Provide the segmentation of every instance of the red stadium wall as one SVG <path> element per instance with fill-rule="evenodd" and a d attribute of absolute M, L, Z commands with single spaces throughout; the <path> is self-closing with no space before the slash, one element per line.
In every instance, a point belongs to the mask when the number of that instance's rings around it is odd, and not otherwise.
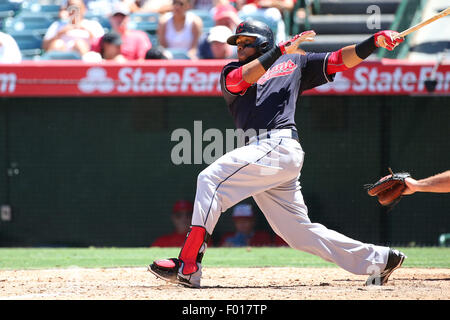
<path fill-rule="evenodd" d="M 220 60 L 200 60 L 195 62 L 182 60 L 165 61 L 156 60 L 123 64 L 111 63 L 94 64 L 77 61 L 27 61 L 17 65 L 0 65 L 0 95 L 10 97 L 32 97 L 47 96 L 52 97 L 77 96 L 90 97 L 113 96 L 221 96 L 219 80 L 221 68 L 228 61 Z M 418 95 L 428 94 L 426 82 L 432 75 L 434 64 L 430 63 L 419 64 L 396 60 L 384 60 L 380 62 L 364 62 L 356 67 L 337 74 L 335 82 L 304 92 L 305 95 Z M 450 84 L 450 63 L 438 67 L 434 77 L 437 81 L 434 94 L 448 94 Z"/>

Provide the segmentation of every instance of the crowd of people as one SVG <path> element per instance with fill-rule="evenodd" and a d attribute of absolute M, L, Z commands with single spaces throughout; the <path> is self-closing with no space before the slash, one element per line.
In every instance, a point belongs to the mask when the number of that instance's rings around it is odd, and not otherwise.
<path fill-rule="evenodd" d="M 287 246 L 283 239 L 272 232 L 257 229 L 257 217 L 252 205 L 247 203 L 239 203 L 233 207 L 232 214 L 233 229 L 226 232 L 218 239 L 210 239 L 208 246 L 231 247 L 252 247 L 275 246 Z M 172 231 L 160 236 L 151 243 L 151 247 L 181 247 L 186 239 L 187 234 L 190 229 L 193 210 L 193 203 L 187 200 L 178 200 L 175 203 L 170 214 L 170 218 L 173 227 Z"/>
<path fill-rule="evenodd" d="M 245 203 L 237 203 L 232 210 L 232 217 L 234 230 L 224 233 L 221 237 L 217 245 L 221 247 L 274 246 L 289 246 L 279 235 L 256 229 L 256 215 L 252 205 Z M 179 200 L 174 204 L 171 216 L 171 220 L 174 228 L 173 232 L 159 237 L 150 245 L 157 247 L 182 247 L 186 238 L 187 234 L 190 228 L 193 211 L 193 203 L 186 200 Z M 417 192 L 434 193 L 450 193 L 450 170 L 443 172 L 421 179 L 416 179 L 409 177 L 405 179 L 406 187 L 401 195 L 411 195 Z M 209 246 L 214 245 L 211 239 Z"/>
<path fill-rule="evenodd" d="M 111 60 L 122 62 L 133 60 L 158 59 L 173 59 L 177 57 L 172 52 L 183 52 L 187 59 L 229 59 L 236 58 L 236 47 L 226 44 L 226 39 L 234 32 L 237 25 L 241 22 L 240 13 L 245 15 L 256 13 L 273 22 L 277 29 L 276 41 L 283 41 L 286 37 L 283 12 L 292 11 L 296 0 L 135 0 L 64 0 L 61 5 L 57 20 L 52 23 L 43 37 L 42 52 L 70 52 L 78 56 L 82 60 L 92 62 Z M 158 21 L 156 33 L 157 44 L 152 44 L 149 34 L 144 30 L 136 30 L 130 27 L 130 19 L 132 15 L 149 12 L 158 14 Z M 21 55 L 13 38 L 0 33 L 0 63 L 15 63 L 21 61 Z M 106 28 L 97 21 L 86 17 L 88 12 L 103 16 L 108 19 L 111 28 Z M 197 13 L 200 9 L 214 19 L 214 26 L 205 28 L 201 17 Z"/>

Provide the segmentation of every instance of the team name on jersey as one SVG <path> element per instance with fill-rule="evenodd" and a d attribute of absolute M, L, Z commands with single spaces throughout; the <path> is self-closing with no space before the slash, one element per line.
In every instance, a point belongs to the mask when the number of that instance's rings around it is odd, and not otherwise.
<path fill-rule="evenodd" d="M 266 82 L 270 79 L 272 78 L 284 76 L 292 73 L 297 67 L 297 65 L 290 59 L 286 61 L 280 63 L 273 66 L 262 76 L 260 78 L 257 82 L 260 86 Z"/>

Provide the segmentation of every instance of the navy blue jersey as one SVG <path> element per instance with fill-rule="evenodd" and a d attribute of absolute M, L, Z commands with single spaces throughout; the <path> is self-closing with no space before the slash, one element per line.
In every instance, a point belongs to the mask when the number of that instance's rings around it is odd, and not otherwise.
<path fill-rule="evenodd" d="M 236 128 L 245 130 L 252 129 L 274 129 L 295 128 L 294 116 L 298 97 L 304 91 L 334 80 L 334 75 L 326 74 L 329 53 L 307 53 L 306 55 L 294 54 L 282 55 L 263 76 L 243 93 L 235 94 L 228 91 L 225 84 L 225 78 L 229 72 L 241 66 L 241 62 L 231 62 L 224 67 L 221 74 L 221 89 L 234 121 Z"/>

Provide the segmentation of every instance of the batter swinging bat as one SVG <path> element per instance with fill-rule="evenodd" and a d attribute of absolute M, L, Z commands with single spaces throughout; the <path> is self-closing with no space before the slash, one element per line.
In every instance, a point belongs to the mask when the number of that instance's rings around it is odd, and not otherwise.
<path fill-rule="evenodd" d="M 394 37 L 394 40 L 405 36 L 429 24 L 434 21 L 439 19 L 450 14 L 450 7 L 446 9 L 437 14 L 430 18 L 412 27 L 405 30 Z"/>

